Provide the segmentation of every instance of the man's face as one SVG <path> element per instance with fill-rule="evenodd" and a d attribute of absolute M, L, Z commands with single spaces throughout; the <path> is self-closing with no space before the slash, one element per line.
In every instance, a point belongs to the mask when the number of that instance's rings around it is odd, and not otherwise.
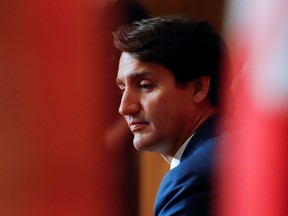
<path fill-rule="evenodd" d="M 134 59 L 128 53 L 123 53 L 120 59 L 117 79 L 117 83 L 122 92 L 122 97 L 119 109 L 119 113 L 124 116 L 127 123 L 134 136 L 133 143 L 136 149 L 141 150 L 155 151 L 164 154 L 174 154 L 177 149 L 182 145 L 185 140 L 187 135 L 191 131 L 187 131 L 187 123 L 191 117 L 191 90 L 187 87 L 180 87 L 176 85 L 174 75 L 165 67 L 159 64 L 144 62 Z"/>

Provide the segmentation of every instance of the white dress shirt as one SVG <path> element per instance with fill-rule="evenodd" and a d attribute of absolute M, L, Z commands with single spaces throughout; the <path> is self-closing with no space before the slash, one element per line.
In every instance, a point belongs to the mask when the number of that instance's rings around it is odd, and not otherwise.
<path fill-rule="evenodd" d="M 170 165 L 170 170 L 176 167 L 180 164 L 180 161 L 185 149 L 187 146 L 189 142 L 193 136 L 195 134 L 192 134 L 184 143 L 178 150 L 172 159 Z"/>

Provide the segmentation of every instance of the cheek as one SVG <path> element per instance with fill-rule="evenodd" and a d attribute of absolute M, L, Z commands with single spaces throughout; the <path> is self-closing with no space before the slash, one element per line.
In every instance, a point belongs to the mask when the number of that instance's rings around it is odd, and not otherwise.
<path fill-rule="evenodd" d="M 155 95 L 151 95 L 151 96 L 149 99 L 145 100 L 143 104 L 143 108 L 147 118 L 152 118 L 151 120 L 159 119 L 159 118 L 161 119 L 167 109 L 169 109 L 169 106 L 171 106 L 171 102 L 168 101 L 167 98 L 160 94 L 153 94 Z"/>
<path fill-rule="evenodd" d="M 179 107 L 177 101 L 175 101 L 173 97 L 167 97 L 161 96 L 163 97 L 155 97 L 147 103 L 145 107 L 144 107 L 146 115 L 146 117 L 150 119 L 152 123 L 163 128 L 164 126 L 165 128 L 166 122 L 170 124 L 176 120 L 177 120 L 179 112 Z"/>
<path fill-rule="evenodd" d="M 146 119 L 154 122 L 151 122 L 158 125 L 160 124 L 160 126 L 164 127 L 163 122 L 176 123 L 174 122 L 180 119 L 183 114 L 183 109 L 184 111 L 187 106 L 188 105 L 184 102 L 188 100 L 187 99 L 185 94 L 176 90 L 160 89 L 160 90 L 148 96 L 142 101 L 142 104 L 144 111 Z"/>

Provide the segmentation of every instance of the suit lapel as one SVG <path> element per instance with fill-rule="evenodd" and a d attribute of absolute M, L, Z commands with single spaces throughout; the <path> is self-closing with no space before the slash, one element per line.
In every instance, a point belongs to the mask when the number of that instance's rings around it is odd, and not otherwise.
<path fill-rule="evenodd" d="M 180 161 L 182 161 L 184 160 L 195 151 L 195 149 L 205 142 L 208 139 L 214 136 L 215 135 L 216 117 L 217 116 L 211 116 L 197 129 L 194 135 L 190 141 L 189 142 L 182 156 Z"/>

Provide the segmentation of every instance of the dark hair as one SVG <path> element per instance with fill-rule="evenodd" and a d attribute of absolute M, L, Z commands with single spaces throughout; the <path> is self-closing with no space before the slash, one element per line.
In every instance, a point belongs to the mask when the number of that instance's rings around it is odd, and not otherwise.
<path fill-rule="evenodd" d="M 221 37 L 217 34 L 212 26 L 208 22 L 202 21 L 196 21 L 191 18 L 179 16 L 165 16 L 140 20 L 129 25 L 119 27 L 117 31 L 113 33 L 114 37 L 114 44 L 120 51 L 129 53 L 134 58 L 142 61 L 159 63 L 167 68 L 174 74 L 177 85 L 184 85 L 194 79 L 204 76 L 211 76 L 210 87 L 208 97 L 211 105 L 218 106 L 219 76 L 221 68 L 221 53 L 225 45 Z"/>

